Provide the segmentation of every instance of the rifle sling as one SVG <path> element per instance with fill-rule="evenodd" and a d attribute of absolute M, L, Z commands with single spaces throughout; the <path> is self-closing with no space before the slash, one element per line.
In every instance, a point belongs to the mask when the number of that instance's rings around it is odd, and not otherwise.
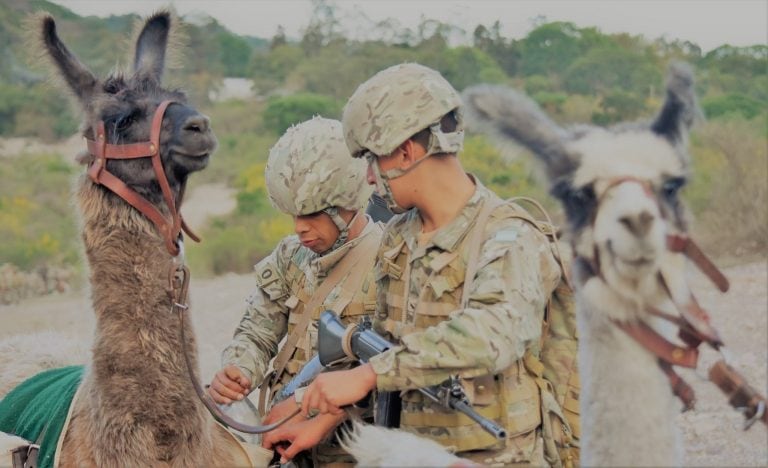
<path fill-rule="evenodd" d="M 317 288 L 303 309 L 302 317 L 273 361 L 273 367 L 274 371 L 263 380 L 260 386 L 259 409 L 263 415 L 266 408 L 266 403 L 268 388 L 279 379 L 295 350 L 300 339 L 306 332 L 315 310 L 322 305 L 330 292 L 346 278 L 344 285 L 338 299 L 331 307 L 341 316 L 341 311 L 351 300 L 354 294 L 358 290 L 366 276 L 366 268 L 370 268 L 378 250 L 377 236 L 363 234 L 360 242 L 349 251 L 333 268 L 328 275 Z"/>

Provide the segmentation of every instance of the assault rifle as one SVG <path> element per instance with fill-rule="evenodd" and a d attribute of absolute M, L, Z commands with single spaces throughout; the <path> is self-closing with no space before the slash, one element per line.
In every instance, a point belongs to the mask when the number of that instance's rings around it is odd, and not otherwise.
<path fill-rule="evenodd" d="M 365 364 L 372 357 L 395 346 L 372 330 L 370 321 L 366 319 L 359 324 L 348 328 L 338 318 L 333 311 L 326 310 L 320 315 L 318 335 L 318 353 L 300 371 L 294 378 L 285 385 L 275 397 L 275 402 L 288 398 L 299 388 L 313 379 L 327 367 L 351 357 Z M 472 408 L 463 388 L 457 378 L 452 378 L 439 385 L 417 389 L 424 395 L 431 400 L 447 408 L 461 412 L 477 423 L 486 431 L 498 439 L 506 439 L 506 431 L 494 422 L 480 415 Z"/>

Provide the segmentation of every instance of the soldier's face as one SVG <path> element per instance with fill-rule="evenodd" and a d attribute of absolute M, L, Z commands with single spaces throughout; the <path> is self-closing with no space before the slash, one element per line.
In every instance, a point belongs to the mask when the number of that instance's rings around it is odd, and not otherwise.
<path fill-rule="evenodd" d="M 339 235 L 339 231 L 329 215 L 323 212 L 317 212 L 308 215 L 298 216 L 294 217 L 294 229 L 302 244 L 316 253 L 321 253 L 325 252 L 332 247 Z"/>

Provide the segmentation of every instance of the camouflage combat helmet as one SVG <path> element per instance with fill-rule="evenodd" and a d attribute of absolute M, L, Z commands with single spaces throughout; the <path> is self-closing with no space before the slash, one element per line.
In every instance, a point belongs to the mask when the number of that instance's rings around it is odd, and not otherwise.
<path fill-rule="evenodd" d="M 451 84 L 436 71 L 417 63 L 405 63 L 388 68 L 378 73 L 358 87 L 345 106 L 342 119 L 346 143 L 353 157 L 363 157 L 367 151 L 377 156 L 389 155 L 401 144 L 413 135 L 426 128 L 434 129 L 427 154 L 442 153 L 456 153 L 461 150 L 463 139 L 463 125 L 458 114 L 459 125 L 456 131 L 446 135 L 440 131 L 439 122 L 443 116 L 460 107 L 462 99 Z"/>
<path fill-rule="evenodd" d="M 343 138 L 342 127 L 339 121 L 319 117 L 315 117 L 288 129 L 271 149 L 265 171 L 265 175 L 269 199 L 276 208 L 293 216 L 302 216 L 322 211 L 327 213 L 339 229 L 340 235 L 332 250 L 346 241 L 349 225 L 339 216 L 337 208 L 360 210 L 373 190 L 366 182 L 366 166 L 364 161 L 352 160 Z"/>
<path fill-rule="evenodd" d="M 366 157 L 376 180 L 377 193 L 386 201 L 388 210 L 400 214 L 406 209 L 397 205 L 388 180 L 399 177 L 412 170 L 431 155 L 439 153 L 458 153 L 462 148 L 464 132 L 460 112 L 461 99 L 455 88 L 436 71 L 416 63 L 407 63 L 388 68 L 378 73 L 358 87 L 345 106 L 342 119 L 346 143 L 354 158 Z M 375 158 L 390 154 L 407 139 L 427 128 L 431 131 L 425 156 L 407 169 L 394 168 L 386 171 L 381 170 Z M 456 111 L 457 127 L 454 132 L 444 133 L 440 126 L 441 118 L 452 111 Z"/>

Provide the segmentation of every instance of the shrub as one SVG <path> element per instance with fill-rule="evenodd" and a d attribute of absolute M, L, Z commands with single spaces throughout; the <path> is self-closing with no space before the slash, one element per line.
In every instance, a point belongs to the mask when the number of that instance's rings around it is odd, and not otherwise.
<path fill-rule="evenodd" d="M 685 193 L 695 216 L 695 230 L 701 237 L 705 248 L 716 255 L 739 255 L 758 252 L 765 254 L 768 250 L 768 211 L 765 206 L 765 201 L 768 197 L 768 149 L 765 143 L 765 136 L 761 134 L 765 127 L 765 119 L 754 119 L 750 121 L 737 117 L 707 122 L 694 136 L 692 148 L 694 171 L 693 179 Z"/>
<path fill-rule="evenodd" d="M 731 114 L 739 114 L 748 119 L 753 118 L 765 109 L 765 104 L 742 94 L 736 93 L 731 93 L 724 95 L 704 98 L 702 101 L 702 107 L 706 115 L 710 118 L 716 118 Z"/>

